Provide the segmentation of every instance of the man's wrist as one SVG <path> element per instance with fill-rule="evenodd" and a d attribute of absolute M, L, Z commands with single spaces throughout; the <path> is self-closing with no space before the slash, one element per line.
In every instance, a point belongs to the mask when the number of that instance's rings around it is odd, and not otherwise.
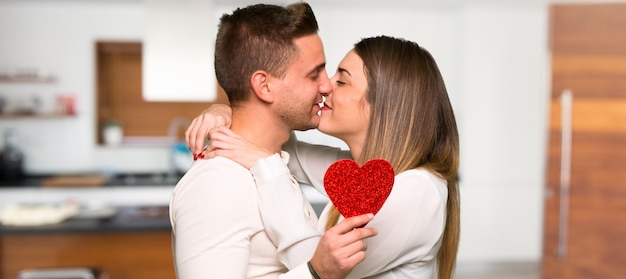
<path fill-rule="evenodd" d="M 308 260 L 307 265 L 308 267 L 313 279 L 322 279 L 321 277 L 314 268 L 310 260 L 309 262 Z"/>

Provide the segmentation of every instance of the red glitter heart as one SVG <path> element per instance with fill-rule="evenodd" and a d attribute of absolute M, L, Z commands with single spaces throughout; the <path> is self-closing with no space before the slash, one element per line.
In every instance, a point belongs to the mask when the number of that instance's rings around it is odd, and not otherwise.
<path fill-rule="evenodd" d="M 388 161 L 381 159 L 372 159 L 367 162 L 360 168 L 354 160 L 340 160 L 332 164 L 325 173 L 324 180 L 324 187 L 331 201 L 342 215 L 346 218 L 363 214 L 370 213 L 376 214 L 384 204 L 391 191 L 394 181 L 394 171 L 392 166 Z"/>

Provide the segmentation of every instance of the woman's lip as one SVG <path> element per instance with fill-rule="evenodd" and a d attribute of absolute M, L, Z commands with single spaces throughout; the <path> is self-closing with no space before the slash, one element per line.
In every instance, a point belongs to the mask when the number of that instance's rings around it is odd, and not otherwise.
<path fill-rule="evenodd" d="M 322 110 L 327 109 L 328 110 L 329 109 L 333 109 L 329 106 L 328 106 L 326 102 L 324 102 L 322 107 L 321 108 Z"/>

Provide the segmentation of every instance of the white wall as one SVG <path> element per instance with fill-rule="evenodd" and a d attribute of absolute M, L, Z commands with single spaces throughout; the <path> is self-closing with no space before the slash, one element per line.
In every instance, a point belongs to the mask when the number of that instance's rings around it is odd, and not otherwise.
<path fill-rule="evenodd" d="M 54 119 L 34 119 L 0 120 L 0 131 L 12 126 L 18 129 L 26 159 L 26 171 L 33 173 L 96 171 L 107 169 L 116 169 L 138 171 L 151 171 L 157 169 L 168 169 L 167 153 L 164 148 L 126 148 L 122 149 L 100 148 L 95 144 L 96 125 L 95 114 L 95 40 L 141 40 L 143 27 L 143 9 L 140 2 L 124 2 L 120 1 L 100 2 L 70 1 L 65 2 L 51 1 L 8 1 L 0 3 L 0 67 L 9 70 L 18 67 L 37 67 L 47 71 L 58 79 L 56 83 L 39 85 L 0 83 L 0 94 L 12 100 L 28 98 L 38 94 L 50 109 L 57 94 L 72 94 L 76 96 L 78 116 L 74 118 Z"/>
<path fill-rule="evenodd" d="M 460 66 L 462 71 L 457 102 L 461 109 L 458 116 L 461 138 L 461 181 L 463 230 L 460 259 L 495 260 L 505 261 L 516 259 L 531 260 L 540 258 L 541 253 L 544 173 L 547 118 L 548 82 L 547 11 L 533 9 L 525 10 L 473 8 L 463 12 L 462 19 Z"/>
<path fill-rule="evenodd" d="M 310 1 L 317 14 L 326 48 L 330 75 L 351 46 L 362 37 L 383 34 L 415 40 L 430 51 L 438 62 L 445 79 L 457 116 L 461 137 L 462 242 L 459 257 L 459 262 L 538 261 L 541 253 L 543 189 L 548 87 L 547 6 L 510 7 L 480 6 L 415 8 L 361 7 L 343 8 L 338 10 Z M 79 113 L 77 118 L 41 120 L 0 120 L 0 131 L 15 126 L 19 131 L 27 158 L 27 170 L 37 173 L 86 171 L 110 169 L 129 171 L 146 171 L 165 170 L 169 167 L 167 149 L 157 147 L 98 148 L 95 143 L 95 85 L 94 40 L 141 40 L 143 24 L 142 2 L 106 1 L 0 1 L 0 68 L 32 66 L 48 70 L 58 78 L 58 82 L 51 85 L 28 85 L 0 84 L 0 95 L 18 99 L 31 94 L 46 96 L 69 91 L 77 96 Z M 300 134 L 311 141 L 337 144 L 336 140 L 322 136 L 314 131 Z"/>

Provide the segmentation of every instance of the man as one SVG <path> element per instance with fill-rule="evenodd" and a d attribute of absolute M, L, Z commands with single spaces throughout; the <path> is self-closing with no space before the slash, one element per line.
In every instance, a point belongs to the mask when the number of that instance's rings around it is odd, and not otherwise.
<path fill-rule="evenodd" d="M 375 229 L 363 228 L 355 229 L 368 222 L 372 215 L 363 215 L 347 219 L 324 234 L 321 243 L 319 233 L 314 229 L 317 218 L 310 205 L 302 196 L 293 210 L 301 210 L 311 224 L 289 224 L 268 230 L 263 226 L 263 213 L 259 209 L 258 185 L 269 183 L 266 177 L 253 177 L 248 169 L 222 156 L 208 160 L 197 161 L 175 187 L 171 200 L 170 215 L 174 238 L 174 253 L 177 276 L 182 278 L 277 278 L 280 274 L 284 278 L 308 278 L 323 275 L 325 279 L 345 277 L 363 257 L 352 257 L 366 247 L 361 239 L 375 235 Z M 215 50 L 215 68 L 218 81 L 227 94 L 232 108 L 232 130 L 248 141 L 271 152 L 280 153 L 282 144 L 288 140 L 292 130 L 304 130 L 317 127 L 319 121 L 318 110 L 323 95 L 333 90 L 325 68 L 325 57 L 315 17 L 309 5 L 304 2 L 283 7 L 261 4 L 235 10 L 231 15 L 223 15 L 220 21 Z M 311 228 L 307 236 L 289 239 L 289 230 L 294 226 Z M 279 155 L 275 154 L 254 166 L 262 168 L 265 160 L 284 160 Z M 274 170 L 277 175 L 290 175 L 286 168 Z M 284 191 L 300 191 L 295 181 L 292 188 Z"/>

